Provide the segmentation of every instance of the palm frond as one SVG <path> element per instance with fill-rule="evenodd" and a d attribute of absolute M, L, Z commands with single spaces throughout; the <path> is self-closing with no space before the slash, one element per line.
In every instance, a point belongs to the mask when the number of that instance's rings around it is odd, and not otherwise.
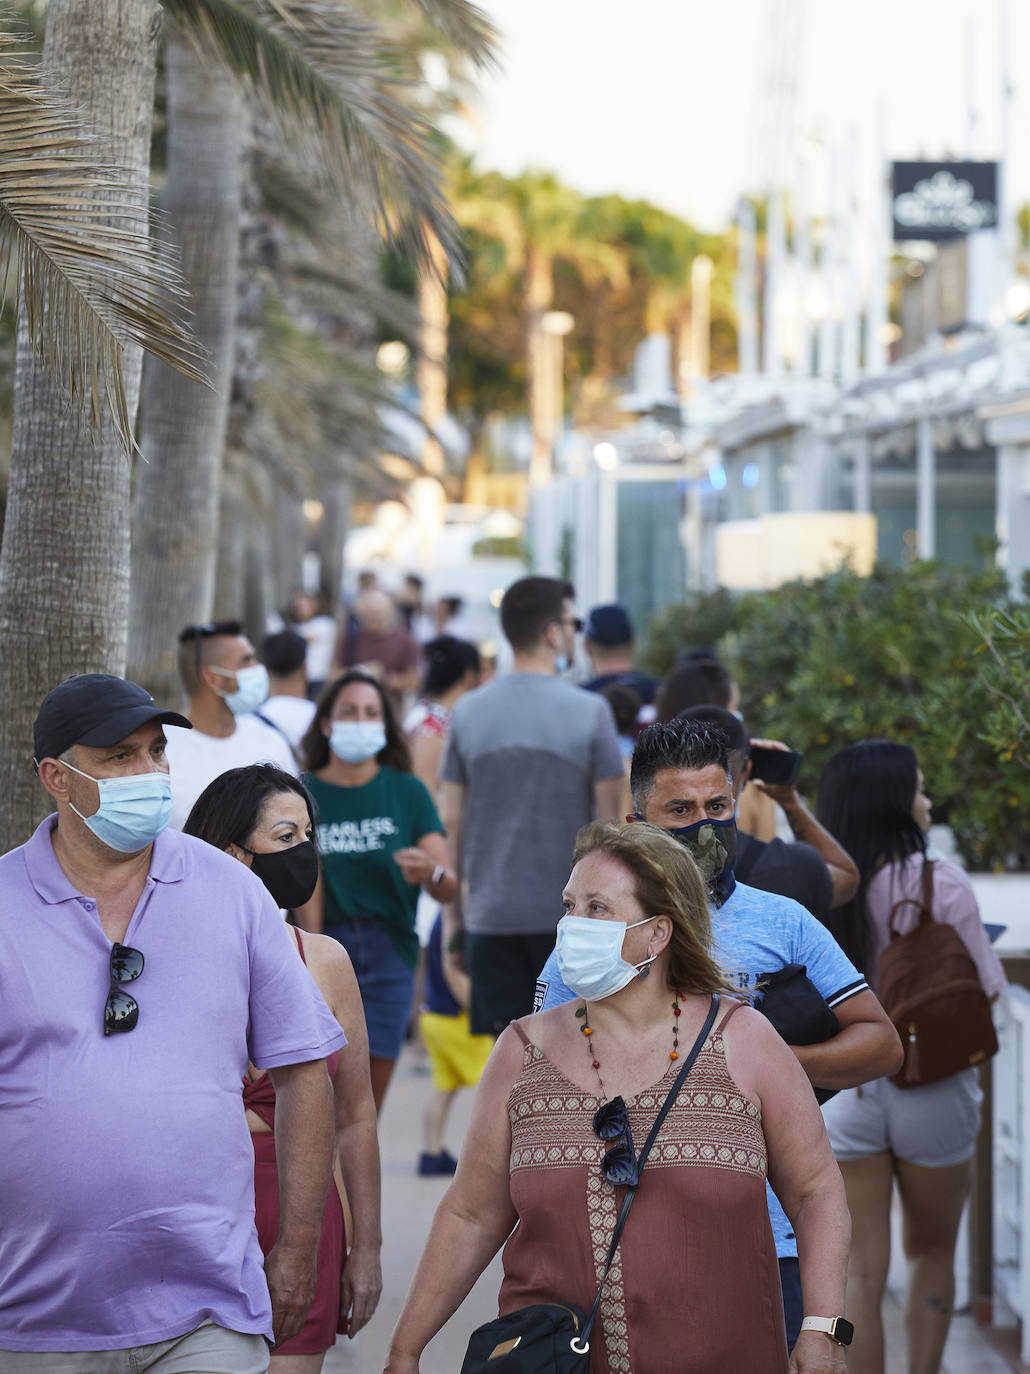
<path fill-rule="evenodd" d="M 429 22 L 445 40 L 462 53 L 479 69 L 485 70 L 497 65 L 497 51 L 499 43 L 499 32 L 484 10 L 467 0 L 417 0 L 418 6 Z"/>
<path fill-rule="evenodd" d="M 16 270 L 15 291 L 24 308 L 29 336 L 36 354 L 97 431 L 108 412 L 127 453 L 135 446 L 125 392 L 122 358 L 125 346 L 138 344 L 194 380 L 206 381 L 198 367 L 203 355 L 184 322 L 185 292 L 172 250 L 148 235 L 145 211 L 127 172 L 98 162 L 96 143 L 83 128 L 79 114 L 48 91 L 45 76 L 14 34 L 0 30 L 0 284 L 7 289 Z"/>
<path fill-rule="evenodd" d="M 424 267 L 431 263 L 429 229 L 456 255 L 458 236 L 441 186 L 442 174 L 428 122 L 393 93 L 402 83 L 399 65 L 381 31 L 338 0 L 163 0 L 163 6 L 199 51 L 222 62 L 249 87 L 281 125 L 304 146 L 326 174 L 360 201 L 364 192 L 382 236 L 407 243 Z"/>

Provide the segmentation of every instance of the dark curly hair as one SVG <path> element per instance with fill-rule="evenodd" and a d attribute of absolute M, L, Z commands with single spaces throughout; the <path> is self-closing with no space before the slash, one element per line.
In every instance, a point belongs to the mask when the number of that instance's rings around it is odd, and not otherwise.
<path fill-rule="evenodd" d="M 659 772 L 670 769 L 701 770 L 715 764 L 729 777 L 729 742 L 724 731 L 716 725 L 704 721 L 679 718 L 669 722 L 656 722 L 642 731 L 637 740 L 631 763 L 631 786 L 635 807 L 642 812 Z"/>

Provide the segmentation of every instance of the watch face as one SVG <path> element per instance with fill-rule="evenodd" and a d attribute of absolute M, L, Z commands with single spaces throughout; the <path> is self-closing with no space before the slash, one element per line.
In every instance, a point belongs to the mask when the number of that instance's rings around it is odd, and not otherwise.
<path fill-rule="evenodd" d="M 848 1346 L 852 1343 L 854 1332 L 854 1328 L 852 1323 L 842 1317 L 837 1317 L 834 1321 L 832 1336 L 835 1341 L 843 1346 Z"/>

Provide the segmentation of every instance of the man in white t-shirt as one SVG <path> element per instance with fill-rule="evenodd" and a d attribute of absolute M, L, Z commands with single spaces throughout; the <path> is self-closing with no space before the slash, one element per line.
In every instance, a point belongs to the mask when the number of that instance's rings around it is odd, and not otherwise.
<path fill-rule="evenodd" d="M 268 698 L 259 709 L 259 718 L 270 723 L 288 739 L 299 762 L 301 741 L 315 714 L 316 704 L 307 696 L 306 645 L 302 637 L 292 629 L 264 636 L 260 648 L 260 660 L 268 670 L 270 689 Z"/>
<path fill-rule="evenodd" d="M 209 783 L 228 769 L 268 761 L 296 775 L 298 769 L 288 740 L 280 731 L 254 714 L 267 700 L 269 684 L 268 673 L 237 620 L 186 627 L 179 636 L 179 670 L 189 701 L 188 716 L 194 728 L 168 727 L 166 753 L 170 766 L 173 805 L 170 825 L 181 829 L 196 799 Z"/>

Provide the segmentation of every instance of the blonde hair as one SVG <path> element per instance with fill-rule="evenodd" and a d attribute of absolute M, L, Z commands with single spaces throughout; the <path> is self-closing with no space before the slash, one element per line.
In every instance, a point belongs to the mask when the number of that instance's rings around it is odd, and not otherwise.
<path fill-rule="evenodd" d="M 606 820 L 591 822 L 577 833 L 574 863 L 593 853 L 603 853 L 617 860 L 633 875 L 636 900 L 645 914 L 666 915 L 672 924 L 667 975 L 668 986 L 674 991 L 740 996 L 711 954 L 713 941 L 706 890 L 696 865 L 688 850 L 665 831 L 646 822 L 621 823 Z"/>

